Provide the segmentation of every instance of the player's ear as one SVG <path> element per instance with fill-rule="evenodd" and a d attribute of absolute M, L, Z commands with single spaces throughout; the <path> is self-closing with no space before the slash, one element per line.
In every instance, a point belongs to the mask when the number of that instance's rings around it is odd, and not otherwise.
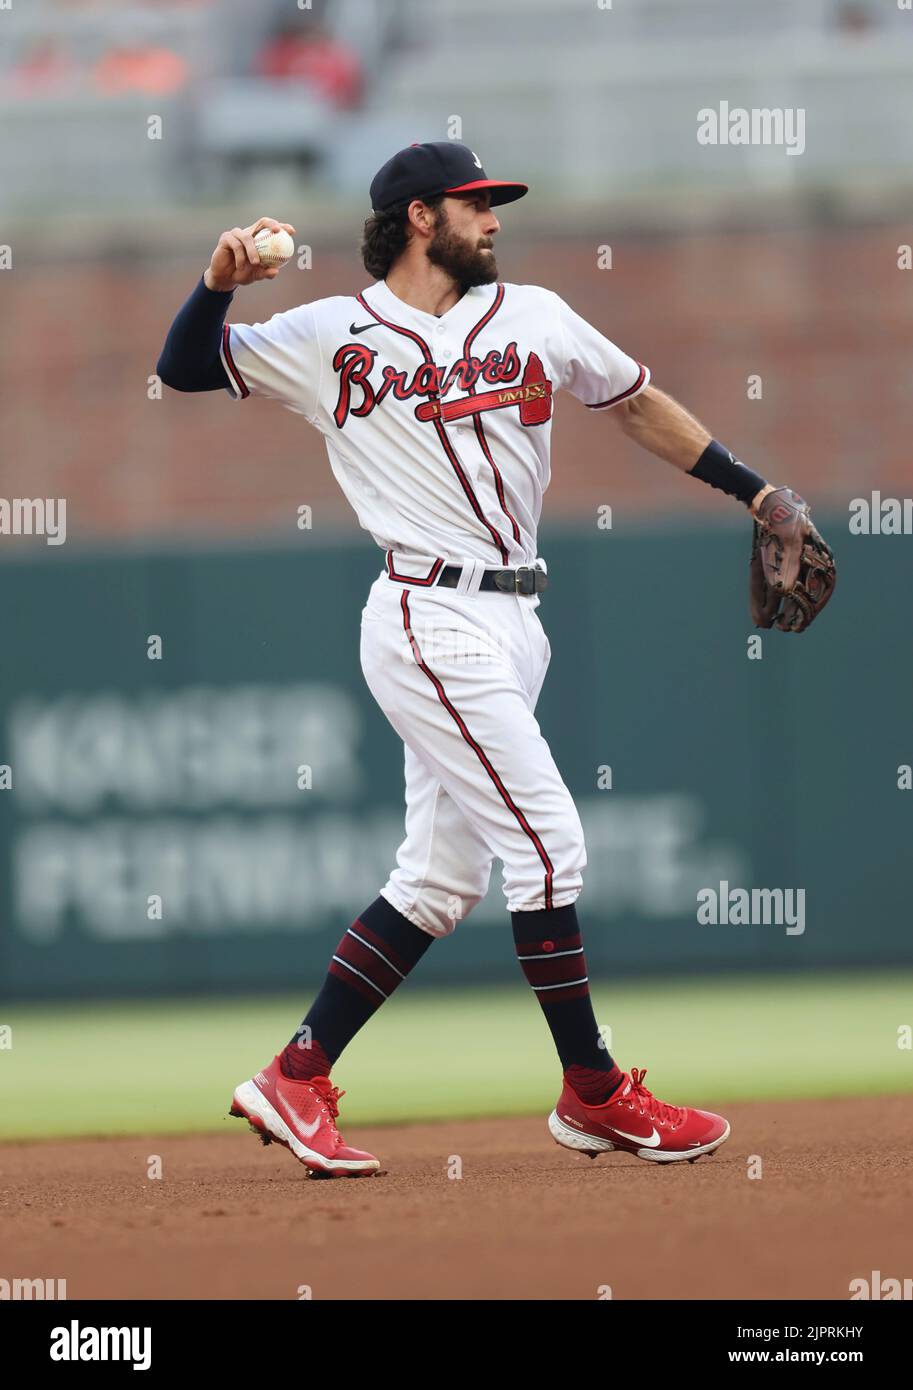
<path fill-rule="evenodd" d="M 407 212 L 408 224 L 421 235 L 431 235 L 434 229 L 436 215 L 434 210 L 419 199 L 414 199 L 409 205 Z"/>

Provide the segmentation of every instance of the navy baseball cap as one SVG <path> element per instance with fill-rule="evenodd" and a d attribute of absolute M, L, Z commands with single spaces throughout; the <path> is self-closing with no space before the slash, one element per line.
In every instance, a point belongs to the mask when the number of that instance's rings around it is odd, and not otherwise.
<path fill-rule="evenodd" d="M 528 190 L 527 184 L 488 179 L 476 153 L 464 144 L 454 141 L 440 141 L 412 145 L 400 151 L 384 164 L 372 181 L 370 188 L 371 205 L 375 212 L 383 211 L 417 198 L 422 199 L 445 193 L 467 192 L 482 189 L 491 189 L 491 206 L 500 205 L 521 198 Z"/>

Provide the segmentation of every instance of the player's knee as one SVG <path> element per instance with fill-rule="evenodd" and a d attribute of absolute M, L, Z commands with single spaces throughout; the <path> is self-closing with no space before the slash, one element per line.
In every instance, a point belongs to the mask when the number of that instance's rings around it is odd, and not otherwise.
<path fill-rule="evenodd" d="M 550 874 L 552 887 L 555 893 L 563 893 L 575 887 L 578 891 L 582 883 L 582 874 L 587 862 L 586 848 L 583 827 L 575 805 L 568 794 L 560 821 L 543 842 L 551 868 Z"/>
<path fill-rule="evenodd" d="M 456 925 L 468 917 L 484 896 L 483 892 L 464 892 L 447 894 L 445 913 L 447 920 L 450 924 L 450 930 L 454 929 Z"/>
<path fill-rule="evenodd" d="M 516 865 L 505 866 L 505 893 L 510 911 L 534 910 L 573 902 L 581 890 L 587 859 L 583 828 L 575 807 L 570 801 L 559 824 L 551 832 L 540 836 L 530 845 L 530 849 Z"/>
<path fill-rule="evenodd" d="M 395 870 L 383 891 L 384 895 L 410 920 L 435 937 L 450 935 L 461 921 L 468 917 L 488 891 L 491 864 L 485 864 L 466 874 L 462 881 L 439 884 L 404 879 L 401 870 Z"/>
<path fill-rule="evenodd" d="M 437 937 L 449 935 L 474 909 L 484 894 L 480 892 L 450 892 L 440 889 L 424 887 L 413 902 L 410 914 L 413 920 L 418 920 L 423 929 Z"/>

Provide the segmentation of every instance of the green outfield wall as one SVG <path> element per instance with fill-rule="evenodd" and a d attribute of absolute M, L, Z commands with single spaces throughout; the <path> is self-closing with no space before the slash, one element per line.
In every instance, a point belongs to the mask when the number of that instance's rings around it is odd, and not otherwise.
<path fill-rule="evenodd" d="M 35 544 L 24 558 L 1 560 L 0 768 L 0 983 L 4 998 L 236 991 L 313 984 L 347 924 L 383 883 L 402 833 L 402 748 L 365 689 L 358 662 L 359 612 L 381 556 L 366 538 L 330 545 L 303 534 L 296 548 L 87 553 Z M 580 906 L 591 973 L 889 965 L 913 962 L 910 897 L 913 796 L 899 770 L 913 761 L 913 635 L 910 619 L 912 537 L 848 535 L 846 517 L 828 522 L 841 569 L 835 600 L 814 629 L 801 637 L 764 634 L 761 659 L 749 659 L 747 529 L 546 531 L 541 543 L 552 581 L 539 609 L 554 653 L 538 716 L 583 816 L 589 860 Z M 463 982 L 510 977 L 516 970 L 497 864 L 488 900 L 422 963 L 428 980 Z M 713 903 L 705 889 L 729 901 L 729 921 L 708 921 Z M 161 659 L 148 658 L 154 638 L 161 638 Z"/>

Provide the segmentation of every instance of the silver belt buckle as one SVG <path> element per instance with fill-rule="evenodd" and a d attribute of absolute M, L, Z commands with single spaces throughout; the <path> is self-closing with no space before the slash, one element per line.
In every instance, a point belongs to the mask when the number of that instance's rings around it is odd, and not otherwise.
<path fill-rule="evenodd" d="M 527 565 L 521 565 L 515 571 L 515 591 L 518 595 L 531 596 L 535 594 L 536 590 L 536 572 L 535 567 Z M 521 579 L 521 576 L 529 576 L 527 588 L 527 581 Z"/>

